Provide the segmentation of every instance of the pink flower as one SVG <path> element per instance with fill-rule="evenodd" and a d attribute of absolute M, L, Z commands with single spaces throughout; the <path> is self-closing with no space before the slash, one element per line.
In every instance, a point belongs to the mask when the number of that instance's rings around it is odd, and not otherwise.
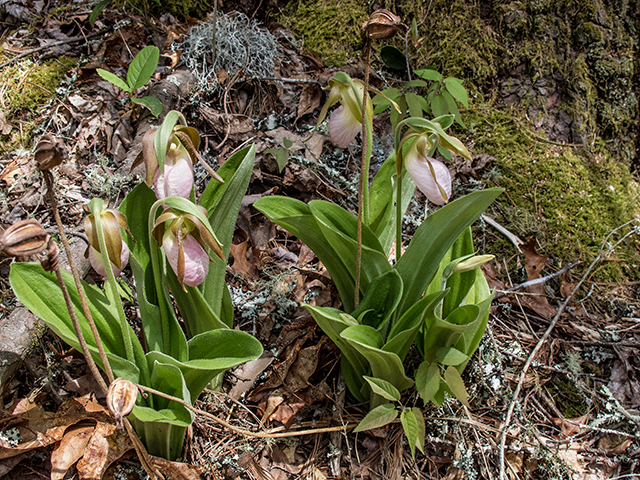
<path fill-rule="evenodd" d="M 414 141 L 404 159 L 404 164 L 407 171 L 411 176 L 420 190 L 424 193 L 428 200 L 435 204 L 440 205 L 446 204 L 451 196 L 452 187 L 451 184 L 451 176 L 447 167 L 441 162 L 433 158 L 426 156 L 426 150 L 428 142 L 427 138 L 423 136 L 419 136 Z"/>
<path fill-rule="evenodd" d="M 101 253 L 90 245 L 88 251 L 88 258 L 93 269 L 100 275 L 107 278 L 107 273 Z M 118 268 L 112 261 L 111 266 L 115 277 L 117 277 L 125 267 L 127 265 L 129 257 L 129 249 L 126 243 L 123 240 L 122 244 L 121 255 L 121 268 Z"/>
<path fill-rule="evenodd" d="M 171 228 L 167 228 L 164 234 L 162 244 L 168 261 L 176 275 L 182 284 L 193 287 L 200 285 L 205 279 L 208 273 L 210 259 L 207 253 L 193 236 L 187 234 L 183 236 L 182 232 L 178 230 L 178 236 L 175 235 Z"/>
<path fill-rule="evenodd" d="M 362 129 L 362 123 L 352 114 L 350 109 L 340 105 L 332 114 L 330 120 L 329 128 L 331 139 L 338 147 L 345 148 L 351 143 Z"/>
<path fill-rule="evenodd" d="M 155 173 L 154 187 L 156 198 L 160 199 L 172 196 L 179 196 L 185 198 L 189 198 L 193 185 L 193 164 L 186 149 L 180 147 L 173 143 L 165 156 L 164 171 L 162 175 L 159 168 Z"/>

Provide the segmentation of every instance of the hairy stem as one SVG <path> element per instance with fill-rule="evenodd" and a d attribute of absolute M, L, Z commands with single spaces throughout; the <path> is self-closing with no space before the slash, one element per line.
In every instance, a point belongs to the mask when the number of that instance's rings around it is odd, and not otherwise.
<path fill-rule="evenodd" d="M 368 118 L 366 112 L 368 95 L 371 40 L 367 32 L 364 49 L 365 72 L 363 98 L 362 101 L 362 157 L 359 181 L 358 198 L 357 237 L 356 268 L 355 276 L 354 303 L 355 308 L 359 306 L 362 254 L 362 230 L 363 216 L 365 216 L 368 224 L 368 209 L 369 205 L 368 192 L 368 177 L 369 161 L 371 153 L 372 133 Z"/>
<path fill-rule="evenodd" d="M 63 244 L 74 281 L 76 285 L 84 314 L 91 329 L 105 371 L 109 382 L 113 381 L 113 374 L 95 323 L 92 317 L 80 279 L 79 275 L 72 256 L 71 251 L 58 210 L 54 190 L 53 175 L 47 170 L 42 170 L 47 188 L 47 195 L 59 232 L 60 238 Z M 68 298 L 68 293 L 64 284 L 61 280 L 59 269 L 57 269 L 56 274 L 65 298 L 80 344 L 83 345 L 83 353 L 89 366 L 97 381 L 106 392 L 107 387 L 98 370 L 92 368 L 95 364 L 84 339 L 77 318 L 74 321 L 75 313 Z"/>

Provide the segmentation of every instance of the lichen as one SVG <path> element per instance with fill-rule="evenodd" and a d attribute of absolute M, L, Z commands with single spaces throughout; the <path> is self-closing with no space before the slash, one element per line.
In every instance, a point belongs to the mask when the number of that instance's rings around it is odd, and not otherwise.
<path fill-rule="evenodd" d="M 369 12 L 364 4 L 356 0 L 300 0 L 291 3 L 286 7 L 280 20 L 283 24 L 291 29 L 298 39 L 303 42 L 304 47 L 321 58 L 326 65 L 344 65 L 348 60 L 353 58 L 361 45 L 361 25 L 368 19 Z"/>

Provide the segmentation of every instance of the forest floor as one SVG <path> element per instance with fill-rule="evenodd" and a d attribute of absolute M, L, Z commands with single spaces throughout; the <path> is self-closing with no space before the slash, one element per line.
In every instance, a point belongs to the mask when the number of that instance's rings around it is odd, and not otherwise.
<path fill-rule="evenodd" d="M 195 22 L 181 23 L 167 15 L 149 20 L 108 9 L 91 29 L 88 8 L 73 6 L 57 14 L 29 17 L 29 10 L 13 12 L 31 20 L 3 25 L 0 73 L 0 220 L 2 229 L 23 218 L 34 218 L 53 231 L 43 180 L 34 161 L 33 146 L 47 132 L 62 140 L 67 154 L 55 177 L 64 224 L 80 243 L 84 204 L 97 195 L 117 206 L 141 178 L 129 170 L 140 146 L 141 125 L 153 122 L 143 109 L 134 110 L 126 95 L 97 75 L 96 67 L 124 76 L 135 52 L 153 41 L 161 49 L 161 62 L 150 84 L 164 84 L 165 101 L 181 112 L 202 136 L 201 154 L 211 165 L 218 166 L 243 145 L 256 143 L 257 159 L 234 236 L 227 276 L 236 311 L 236 328 L 255 334 L 268 354 L 246 368 L 228 372 L 221 393 L 206 391 L 195 405 L 205 413 L 195 416 L 181 464 L 162 464 L 159 468 L 170 478 L 276 479 L 375 478 L 498 479 L 502 467 L 506 478 L 589 479 L 640 477 L 640 340 L 639 281 L 598 282 L 591 273 L 613 257 L 612 238 L 595 239 L 603 246 L 595 257 L 549 258 L 534 237 L 526 244 L 511 234 L 511 244 L 493 225 L 481 220 L 473 227 L 477 249 L 497 257 L 484 271 L 496 293 L 485 338 L 465 371 L 471 409 L 450 398 L 441 407 L 423 406 L 427 436 L 424 453 L 412 458 L 399 423 L 355 435 L 352 430 L 368 411 L 343 391 L 338 350 L 299 304 L 313 300 L 317 306 L 340 306 L 338 294 L 323 266 L 306 246 L 250 207 L 260 197 L 276 193 L 307 201 L 322 197 L 356 211 L 357 145 L 344 150 L 333 147 L 323 127 L 304 145 L 326 97 L 322 89 L 337 70 L 324 67 L 320 59 L 298 49 L 291 33 L 282 27 L 270 30 L 279 50 L 254 52 L 266 62 L 273 55 L 274 69 L 262 65 L 221 68 L 214 72 L 186 70 L 184 48 L 177 46 Z M 75 478 L 79 464 L 94 461 L 80 444 L 112 421 L 94 396 L 95 384 L 81 355 L 46 331 L 9 383 L 2 383 L 0 421 L 0 479 Z M 116 458 L 98 461 L 106 479 L 146 478 L 129 443 Z M 460 190 L 483 183 L 483 174 L 495 166 L 488 152 L 474 152 L 475 169 L 454 161 Z M 11 260 L 0 262 L 0 326 L 19 306 L 7 279 Z M 373 167 L 391 153 L 391 140 L 378 117 Z M 426 199 L 417 192 L 407 217 L 407 235 L 424 214 Z M 280 172 L 274 155 L 265 150 L 281 148 L 286 137 L 289 163 Z M 182 77 L 191 88 L 167 93 L 166 85 Z M 394 82 L 381 68 L 372 76 L 375 84 Z M 28 430 L 38 439 L 30 444 L 10 434 Z M 363 77 L 362 63 L 344 68 L 354 77 Z M 206 184 L 204 169 L 196 168 L 200 193 Z M 620 241 L 637 243 L 637 231 L 631 229 Z M 423 407 L 415 393 L 402 402 Z M 533 287 L 521 284 L 541 278 Z"/>

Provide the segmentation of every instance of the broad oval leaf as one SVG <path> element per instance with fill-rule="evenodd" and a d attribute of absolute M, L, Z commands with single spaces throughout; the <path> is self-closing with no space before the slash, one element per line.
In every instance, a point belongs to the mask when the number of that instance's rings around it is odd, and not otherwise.
<path fill-rule="evenodd" d="M 420 69 L 422 70 L 418 70 L 414 71 L 415 74 L 427 80 L 436 81 L 440 81 L 442 80 L 442 76 L 440 73 L 433 69 Z"/>
<path fill-rule="evenodd" d="M 159 57 L 159 49 L 155 46 L 150 45 L 140 50 L 128 68 L 127 76 L 127 80 L 132 92 L 145 85 L 150 79 L 154 73 L 158 65 Z"/>
<path fill-rule="evenodd" d="M 420 396 L 425 404 L 433 399 L 433 398 L 440 388 L 440 380 L 441 380 L 439 367 L 434 363 L 425 362 L 421 364 L 416 373 L 415 377 L 416 387 Z"/>
<path fill-rule="evenodd" d="M 393 404 L 388 403 L 380 405 L 367 414 L 354 430 L 355 433 L 381 427 L 394 421 L 397 417 L 398 413 Z"/>
<path fill-rule="evenodd" d="M 144 106 L 150 110 L 153 115 L 157 118 L 161 114 L 163 109 L 163 105 L 161 101 L 157 97 L 153 96 L 146 96 L 139 98 L 132 98 L 132 103 L 140 104 Z"/>
<path fill-rule="evenodd" d="M 436 357 L 442 365 L 455 366 L 459 365 L 470 358 L 467 355 L 454 347 L 444 347 L 436 350 Z"/>
<path fill-rule="evenodd" d="M 445 371 L 444 376 L 445 381 L 454 396 L 464 405 L 468 408 L 470 408 L 468 401 L 468 394 L 464 382 L 457 369 L 453 366 L 449 366 Z"/>
<path fill-rule="evenodd" d="M 112 73 L 99 68 L 95 70 L 102 78 L 108 81 L 116 86 L 126 92 L 131 92 L 130 88 L 124 80 L 117 76 Z"/>
<path fill-rule="evenodd" d="M 443 82 L 447 91 L 458 101 L 468 108 L 468 93 L 466 89 L 462 85 L 463 81 L 457 78 L 449 77 L 444 80 Z"/>
<path fill-rule="evenodd" d="M 435 117 L 440 116 L 448 114 L 449 112 L 448 106 L 445 97 L 440 93 L 435 93 L 431 100 L 431 108 Z"/>
<path fill-rule="evenodd" d="M 405 55 L 397 48 L 391 45 L 383 46 L 380 52 L 380 57 L 387 67 L 396 70 L 406 70 L 407 66 Z"/>
<path fill-rule="evenodd" d="M 418 421 L 412 409 L 404 409 L 401 413 L 400 417 L 404 432 L 407 438 L 408 443 L 411 451 L 412 457 L 415 458 L 415 448 L 418 443 L 419 430 Z"/>
<path fill-rule="evenodd" d="M 401 395 L 397 388 L 389 382 L 382 379 L 366 376 L 364 376 L 365 381 L 370 385 L 372 390 L 375 394 L 379 395 L 385 399 L 391 401 L 400 401 Z"/>

